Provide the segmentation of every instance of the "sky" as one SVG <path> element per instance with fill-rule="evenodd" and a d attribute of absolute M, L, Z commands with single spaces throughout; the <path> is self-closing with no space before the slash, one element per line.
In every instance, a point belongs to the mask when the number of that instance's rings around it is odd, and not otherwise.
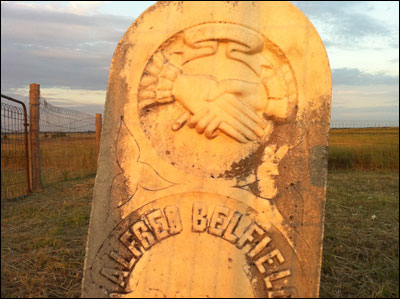
<path fill-rule="evenodd" d="M 103 113 L 109 68 L 115 48 L 127 29 L 144 10 L 156 2 L 152 1 L 17 1 L 1 1 L 1 93 L 27 102 L 30 82 L 41 84 L 41 96 L 53 104 L 92 114 Z M 395 1 L 292 1 L 313 23 L 321 37 L 327 50 L 332 72 L 332 120 L 356 120 L 399 121 L 399 2 Z"/>

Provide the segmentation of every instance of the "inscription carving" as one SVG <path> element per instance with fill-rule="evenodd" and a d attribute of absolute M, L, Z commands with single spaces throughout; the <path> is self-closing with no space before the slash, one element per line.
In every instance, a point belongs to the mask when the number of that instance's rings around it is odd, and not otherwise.
<path fill-rule="evenodd" d="M 291 276 L 291 270 L 285 267 L 285 259 L 281 250 L 274 245 L 273 238 L 256 221 L 249 219 L 240 212 L 224 206 L 217 205 L 210 207 L 206 202 L 194 201 L 192 207 L 192 233 L 207 234 L 226 241 L 234 246 L 244 254 L 248 259 L 249 266 L 254 266 L 264 286 L 268 298 L 289 297 L 293 295 L 295 291 L 287 279 Z M 99 271 L 101 275 L 115 285 L 119 291 L 110 293 L 110 297 L 129 297 L 135 293 L 128 285 L 134 269 L 143 256 L 157 244 L 172 236 L 180 234 L 184 230 L 178 206 L 169 205 L 162 208 L 155 209 L 138 218 L 123 231 L 118 233 L 120 244 L 129 251 L 110 249 L 107 256 L 119 266 L 103 266 Z M 144 292 L 155 297 L 164 297 L 168 296 L 160 289 L 149 288 Z M 247 271 L 254 285 L 258 279 L 251 272 Z M 185 295 L 179 292 L 175 294 L 176 298 Z M 243 226 L 242 232 L 237 232 L 238 226 Z"/>

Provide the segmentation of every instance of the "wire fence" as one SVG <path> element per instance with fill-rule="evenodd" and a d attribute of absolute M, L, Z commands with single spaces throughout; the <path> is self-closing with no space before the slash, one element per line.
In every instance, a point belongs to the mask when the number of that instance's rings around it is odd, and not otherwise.
<path fill-rule="evenodd" d="M 44 98 L 40 98 L 39 84 L 31 84 L 29 107 L 29 125 L 27 109 L 23 102 L 1 94 L 1 199 L 7 199 L 16 198 L 28 194 L 32 191 L 37 191 L 48 184 L 66 180 L 95 174 L 97 167 L 97 155 L 101 125 L 101 115 L 94 116 L 74 110 L 54 105 Z"/>
<path fill-rule="evenodd" d="M 27 194 L 30 192 L 29 177 L 27 127 L 27 115 L 25 106 L 23 103 L 9 97 L 1 95 L 1 199 L 8 198 L 16 198 Z"/>
<path fill-rule="evenodd" d="M 96 117 L 74 110 L 56 106 L 50 103 L 45 98 L 40 98 L 40 116 L 39 125 L 40 131 L 39 135 L 40 151 L 40 165 L 41 181 L 42 185 L 84 176 L 95 174 L 97 165 L 96 156 L 97 152 L 96 141 Z"/>
<path fill-rule="evenodd" d="M 29 152 L 28 147 L 26 109 L 24 103 L 6 96 L 1 95 L 1 198 L 15 198 L 29 193 L 30 189 L 37 190 L 33 181 L 39 181 L 39 186 L 95 174 L 97 167 L 97 154 L 101 127 L 96 127 L 96 117 L 85 113 L 51 104 L 49 100 L 39 97 L 39 89 L 36 103 L 30 102 L 29 139 Z M 331 123 L 329 157 L 329 169 L 353 168 L 370 169 L 384 169 L 399 170 L 399 121 L 363 121 L 333 120 Z"/>
<path fill-rule="evenodd" d="M 394 127 L 399 127 L 399 121 L 383 121 L 361 120 L 332 120 L 330 126 L 331 129 L 348 128 L 375 128 Z"/>

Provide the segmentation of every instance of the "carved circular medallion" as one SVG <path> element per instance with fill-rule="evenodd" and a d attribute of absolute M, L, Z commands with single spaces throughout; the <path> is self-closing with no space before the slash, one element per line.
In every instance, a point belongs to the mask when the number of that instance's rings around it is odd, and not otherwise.
<path fill-rule="evenodd" d="M 297 102 L 297 90 L 295 77 L 289 62 L 279 47 L 255 30 L 244 26 L 232 23 L 203 23 L 177 33 L 162 44 L 150 58 L 142 74 L 138 92 L 138 109 L 142 128 L 161 157 L 182 170 L 204 176 L 218 177 L 237 163 L 267 144 L 274 131 L 274 126 L 287 121 L 294 115 Z"/>
<path fill-rule="evenodd" d="M 293 249 L 292 238 L 296 234 L 290 235 L 286 234 L 274 219 L 273 211 L 266 211 L 262 213 L 271 213 L 267 219 L 262 220 L 256 211 L 249 206 L 232 198 L 210 193 L 191 192 L 166 197 L 154 201 L 134 211 L 113 229 L 100 248 L 91 266 L 93 274 L 93 283 L 101 287 L 105 295 L 117 298 L 210 298 L 226 297 L 231 298 L 251 298 L 296 297 L 298 291 L 292 286 L 305 284 L 305 275 L 299 275 L 295 278 L 291 273 L 303 273 L 296 253 Z M 294 238 L 297 243 L 303 240 Z"/>

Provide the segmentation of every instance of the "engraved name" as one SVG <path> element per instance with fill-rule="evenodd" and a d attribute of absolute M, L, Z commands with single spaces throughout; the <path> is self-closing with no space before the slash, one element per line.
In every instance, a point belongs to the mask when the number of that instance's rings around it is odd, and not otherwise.
<path fill-rule="evenodd" d="M 216 206 L 209 218 L 209 206 L 202 202 L 194 202 L 192 209 L 192 223 L 191 232 L 196 233 L 206 233 L 213 235 L 229 242 L 244 253 L 255 267 L 262 278 L 266 289 L 268 298 L 283 298 L 293 296 L 292 288 L 287 287 L 287 279 L 291 274 L 290 269 L 284 268 L 276 272 L 271 273 L 267 271 L 269 266 L 275 265 L 284 267 L 285 259 L 281 251 L 277 248 L 266 250 L 271 243 L 272 239 L 262 227 L 253 220 L 239 236 L 236 231 L 241 221 L 245 222 L 245 216 L 238 212 L 223 206 Z M 121 266 L 117 268 L 103 267 L 99 273 L 118 286 L 121 291 L 125 289 L 128 277 L 144 253 L 157 243 L 182 232 L 183 228 L 178 207 L 174 206 L 167 206 L 163 209 L 156 209 L 145 215 L 131 225 L 119 235 L 119 240 L 129 251 L 129 256 L 114 249 L 109 250 L 108 256 Z M 274 286 L 280 280 L 279 288 Z"/>
<path fill-rule="evenodd" d="M 262 275 L 267 291 L 268 298 L 280 298 L 291 297 L 292 293 L 290 288 L 285 288 L 274 289 L 273 282 L 283 279 L 291 275 L 290 269 L 286 269 L 263 276 L 267 273 L 266 264 L 270 266 L 275 263 L 282 264 L 285 262 L 285 258 L 279 249 L 274 249 L 264 254 L 259 254 L 269 245 L 272 240 L 263 228 L 254 221 L 250 224 L 240 236 L 235 235 L 235 231 L 243 217 L 241 213 L 222 206 L 216 206 L 212 214 L 211 219 L 207 219 L 208 211 L 208 206 L 202 202 L 196 202 L 193 204 L 192 223 L 192 232 L 207 232 L 223 239 L 233 244 L 239 249 L 241 249 L 257 268 L 258 272 Z M 287 285 L 287 280 L 283 282 Z"/>

